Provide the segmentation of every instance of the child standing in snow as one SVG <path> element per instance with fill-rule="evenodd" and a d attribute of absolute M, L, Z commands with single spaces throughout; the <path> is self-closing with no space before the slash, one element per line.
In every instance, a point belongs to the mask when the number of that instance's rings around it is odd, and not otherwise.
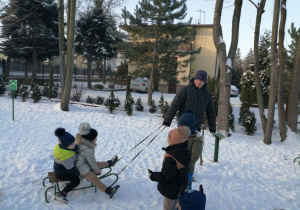
<path fill-rule="evenodd" d="M 91 182 L 99 189 L 104 192 L 112 198 L 112 197 L 119 187 L 119 185 L 112 187 L 108 187 L 100 181 L 97 175 L 101 175 L 101 168 L 109 167 L 110 166 L 114 166 L 118 159 L 116 155 L 110 160 L 103 162 L 97 162 L 95 158 L 95 150 L 98 132 L 93 128 L 87 123 L 81 123 L 79 127 L 79 132 L 76 136 L 76 144 L 78 145 L 76 165 L 79 171 L 81 176 L 85 179 Z"/>
<path fill-rule="evenodd" d="M 188 139 L 188 148 L 191 154 L 191 162 L 189 166 L 188 173 L 188 179 L 189 179 L 188 183 L 187 190 L 191 190 L 192 188 L 193 174 L 194 174 L 195 166 L 196 161 L 197 161 L 202 153 L 203 145 L 203 138 L 200 132 L 196 130 L 196 118 L 192 109 L 188 108 L 186 111 L 186 113 L 181 116 L 178 121 L 178 126 L 187 126 L 191 129 L 191 134 Z"/>
<path fill-rule="evenodd" d="M 154 172 L 148 169 L 149 174 L 149 178 L 153 181 L 158 182 L 157 189 L 164 197 L 163 210 L 177 210 L 177 200 L 181 187 L 186 187 L 188 182 L 188 167 L 191 160 L 190 154 L 188 150 L 188 142 L 187 140 L 190 135 L 190 129 L 186 126 L 181 126 L 175 129 L 174 129 L 169 132 L 167 140 L 169 145 L 167 148 L 162 148 L 166 153 L 164 156 L 161 172 Z"/>
<path fill-rule="evenodd" d="M 54 161 L 54 170 L 55 176 L 63 180 L 70 181 L 68 185 L 64 187 L 62 191 L 58 192 L 55 196 L 56 197 L 67 203 L 68 201 L 66 197 L 69 191 L 71 191 L 76 187 L 79 185 L 80 181 L 79 177 L 79 173 L 75 166 L 76 154 L 76 150 L 77 148 L 75 144 L 75 137 L 70 134 L 71 133 L 66 132 L 64 128 L 57 128 L 55 131 L 55 136 L 57 136 L 59 140 L 59 144 L 56 145 L 53 152 L 55 158 Z"/>

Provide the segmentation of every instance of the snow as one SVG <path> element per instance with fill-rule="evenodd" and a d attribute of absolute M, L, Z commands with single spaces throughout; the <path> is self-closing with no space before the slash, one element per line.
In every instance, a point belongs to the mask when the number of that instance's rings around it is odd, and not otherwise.
<path fill-rule="evenodd" d="M 155 136 L 156 132 L 130 153 L 125 154 L 138 143 L 162 125 L 162 118 L 156 114 L 149 114 L 147 105 L 143 112 L 134 111 L 132 116 L 127 116 L 124 110 L 118 110 L 111 115 L 105 107 L 92 107 L 75 104 L 69 104 L 70 112 L 61 111 L 59 102 L 43 100 L 36 104 L 30 99 L 23 103 L 19 97 L 14 100 L 14 122 L 12 118 L 12 100 L 8 95 L 0 96 L 0 114 L 1 118 L 0 137 L 1 166 L 0 175 L 0 209 L 83 209 L 122 210 L 153 210 L 162 209 L 163 198 L 156 189 L 157 183 L 150 181 L 147 172 L 148 168 L 154 171 L 160 170 L 164 153 L 161 148 L 167 145 L 166 137 L 171 128 L 177 127 L 175 119 L 170 128 L 164 129 L 149 146 L 145 147 L 147 143 Z M 245 135 L 241 127 L 236 126 L 236 131 L 232 136 L 220 141 L 218 162 L 213 162 L 214 156 L 214 137 L 206 130 L 205 135 L 205 141 L 203 153 L 204 162 L 202 166 L 197 162 L 194 176 L 197 182 L 192 185 L 196 190 L 202 182 L 207 199 L 206 210 L 258 209 L 281 209 L 292 210 L 300 209 L 300 165 L 293 162 L 300 152 L 300 137 L 289 130 L 287 140 L 281 144 L 278 132 L 273 132 L 272 145 L 265 145 L 262 140 L 264 135 L 260 129 L 252 136 Z M 116 154 L 120 157 L 126 155 L 112 170 L 118 174 L 128 163 L 127 168 L 120 174 L 117 182 L 121 187 L 112 199 L 98 190 L 96 194 L 93 189 L 88 189 L 70 192 L 68 196 L 69 204 L 64 204 L 54 200 L 49 195 L 50 203 L 46 203 L 44 197 L 45 189 L 51 185 L 43 186 L 42 182 L 48 172 L 53 170 L 53 157 L 52 152 L 57 142 L 54 131 L 57 127 L 62 127 L 75 136 L 78 127 L 81 122 L 89 122 L 99 133 L 96 151 L 95 153 L 97 160 L 107 160 Z M 84 90 L 83 97 L 99 95 L 104 96 L 104 92 Z M 143 101 L 147 94 L 132 93 L 135 101 L 140 94 Z M 130 160 L 144 147 L 145 149 L 131 164 Z M 112 180 L 108 178 L 103 182 L 109 184 Z M 82 181 L 81 186 L 87 185 L 87 181 Z M 155 97 L 160 97 L 160 93 L 156 93 Z M 124 100 L 119 97 L 123 105 Z"/>

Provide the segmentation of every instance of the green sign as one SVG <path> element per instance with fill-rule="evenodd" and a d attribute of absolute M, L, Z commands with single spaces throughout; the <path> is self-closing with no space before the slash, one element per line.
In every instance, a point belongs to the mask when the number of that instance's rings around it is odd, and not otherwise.
<path fill-rule="evenodd" d="M 12 90 L 17 90 L 17 80 L 9 80 L 9 89 Z"/>

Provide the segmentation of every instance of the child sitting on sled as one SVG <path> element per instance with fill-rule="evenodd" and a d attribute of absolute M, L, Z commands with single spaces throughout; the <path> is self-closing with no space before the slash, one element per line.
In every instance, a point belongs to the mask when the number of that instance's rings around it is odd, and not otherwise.
<path fill-rule="evenodd" d="M 66 132 L 64 128 L 57 128 L 55 131 L 55 136 L 59 137 L 58 138 L 59 142 L 55 147 L 53 153 L 55 158 L 54 161 L 54 170 L 55 176 L 61 179 L 66 181 L 70 181 L 70 183 L 64 187 L 62 191 L 58 192 L 55 196 L 57 198 L 61 200 L 66 203 L 69 201 L 66 198 L 68 192 L 73 190 L 73 189 L 79 185 L 80 181 L 79 177 L 79 173 L 76 167 L 75 168 L 76 152 L 75 137 L 70 134 L 71 133 Z"/>
<path fill-rule="evenodd" d="M 177 200 L 180 190 L 182 186 L 187 186 L 188 182 L 188 169 L 191 158 L 190 154 L 188 150 L 188 142 L 187 140 L 191 133 L 190 129 L 186 126 L 181 126 L 174 129 L 169 132 L 167 139 L 169 146 L 163 149 L 166 153 L 164 156 L 161 172 L 154 172 L 148 169 L 149 177 L 153 181 L 158 182 L 157 189 L 164 197 L 163 210 L 177 210 Z"/>
<path fill-rule="evenodd" d="M 105 192 L 111 199 L 119 187 L 119 185 L 112 187 L 108 187 L 100 181 L 97 175 L 100 175 L 102 170 L 100 169 L 107 167 L 114 166 L 118 159 L 116 155 L 110 160 L 102 162 L 97 162 L 94 155 L 98 133 L 95 129 L 91 128 L 91 126 L 87 123 L 81 123 L 79 127 L 79 132 L 76 136 L 76 144 L 78 145 L 76 165 L 79 171 L 81 176 L 88 181 L 92 183 L 99 189 L 103 192 Z"/>

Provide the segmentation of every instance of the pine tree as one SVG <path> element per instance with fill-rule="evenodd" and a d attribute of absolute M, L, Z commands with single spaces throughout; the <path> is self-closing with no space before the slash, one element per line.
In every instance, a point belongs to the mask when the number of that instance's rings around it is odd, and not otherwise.
<path fill-rule="evenodd" d="M 40 89 L 38 85 L 34 79 L 31 83 L 31 97 L 33 98 L 33 102 L 36 103 L 37 103 L 41 100 L 42 94 Z"/>
<path fill-rule="evenodd" d="M 15 0 L 9 2 L 2 17 L 4 17 L 2 23 L 2 37 L 5 40 L 0 44 L 4 54 L 12 58 L 22 59 L 35 64 L 32 73 L 32 77 L 36 78 L 38 61 L 39 62 L 58 54 L 58 15 L 56 5 L 53 0 Z"/>
<path fill-rule="evenodd" d="M 18 97 L 19 95 L 22 99 L 22 102 L 25 102 L 27 97 L 28 97 L 29 94 L 28 87 L 22 83 L 19 88 Z"/>
<path fill-rule="evenodd" d="M 142 103 L 141 100 L 140 96 L 137 100 L 136 104 L 135 102 L 136 108 L 136 110 L 139 111 L 143 111 L 144 109 L 144 108 Z"/>
<path fill-rule="evenodd" d="M 96 100 L 92 97 L 90 97 L 89 94 L 86 100 L 86 104 L 87 103 L 93 104 L 95 101 Z"/>
<path fill-rule="evenodd" d="M 42 92 L 42 96 L 48 97 L 49 95 L 49 86 L 47 82 L 45 82 L 43 88 Z"/>
<path fill-rule="evenodd" d="M 257 130 L 256 123 L 256 118 L 254 112 L 252 112 L 250 111 L 250 107 L 249 103 L 245 102 L 243 102 L 241 107 L 240 109 L 239 120 L 238 120 L 240 124 L 244 127 L 244 131 L 249 135 L 253 135 L 256 130 Z"/>
<path fill-rule="evenodd" d="M 155 100 L 153 100 L 155 99 L 151 100 L 151 102 L 149 106 L 150 106 L 149 111 L 151 113 L 155 113 L 157 110 L 157 106 L 155 104 Z"/>
<path fill-rule="evenodd" d="M 125 101 L 125 111 L 129 117 L 130 116 L 131 116 L 133 112 L 133 108 L 134 100 L 131 95 L 130 93 L 129 93 L 126 100 Z"/>
<path fill-rule="evenodd" d="M 57 98 L 59 93 L 58 94 L 59 88 L 59 84 L 58 83 L 54 84 L 53 82 L 53 87 L 52 96 L 53 98 Z"/>
<path fill-rule="evenodd" d="M 162 117 L 164 118 L 167 112 L 168 112 L 169 106 L 168 102 L 166 100 L 165 102 L 162 109 Z"/>
<path fill-rule="evenodd" d="M 163 107 L 165 103 L 164 101 L 164 97 L 162 93 L 161 92 L 161 97 L 160 98 L 158 107 L 161 111 L 162 114 L 163 112 Z"/>
<path fill-rule="evenodd" d="M 77 32 L 76 41 L 78 44 L 75 49 L 75 51 L 83 55 L 87 60 L 88 64 L 88 87 L 91 88 L 91 65 L 92 61 L 100 61 L 116 57 L 115 49 L 113 46 L 117 41 L 115 37 L 116 25 L 113 18 L 109 18 L 109 17 L 105 15 L 101 7 L 96 3 L 95 7 L 92 8 L 92 10 L 82 14 L 80 18 L 77 22 Z"/>
<path fill-rule="evenodd" d="M 3 82 L 2 78 L 0 78 L 0 96 L 2 96 L 4 94 L 6 89 L 4 81 Z"/>
<path fill-rule="evenodd" d="M 95 103 L 101 105 L 104 103 L 104 97 L 98 96 L 97 97 Z"/>
<path fill-rule="evenodd" d="M 124 23 L 121 24 L 121 28 L 131 34 L 131 42 L 124 43 L 125 55 L 130 61 L 137 64 L 137 71 L 133 72 L 133 77 L 146 77 L 150 78 L 150 86 L 154 85 L 155 88 L 158 84 L 159 80 L 163 80 L 167 82 L 176 82 L 176 77 L 181 67 L 186 65 L 192 56 L 187 56 L 200 52 L 200 49 L 192 50 L 178 50 L 179 46 L 185 45 L 189 45 L 194 38 L 196 32 L 194 28 L 190 26 L 192 19 L 190 19 L 186 22 L 182 22 L 185 18 L 187 9 L 186 4 L 186 0 L 176 1 L 156 1 L 141 0 L 136 8 L 134 14 L 131 14 L 126 8 L 122 10 L 123 13 Z M 152 99 L 151 91 L 149 91 L 148 100 L 149 105 Z M 180 62 L 176 59 L 179 57 L 188 59 L 182 59 Z M 140 40 L 146 40 L 143 42 Z"/>
<path fill-rule="evenodd" d="M 115 98 L 115 96 L 112 90 L 111 93 L 112 94 L 110 94 L 108 99 L 106 100 L 105 105 L 111 114 L 112 114 L 115 109 L 120 105 L 120 102 L 118 98 Z"/>

